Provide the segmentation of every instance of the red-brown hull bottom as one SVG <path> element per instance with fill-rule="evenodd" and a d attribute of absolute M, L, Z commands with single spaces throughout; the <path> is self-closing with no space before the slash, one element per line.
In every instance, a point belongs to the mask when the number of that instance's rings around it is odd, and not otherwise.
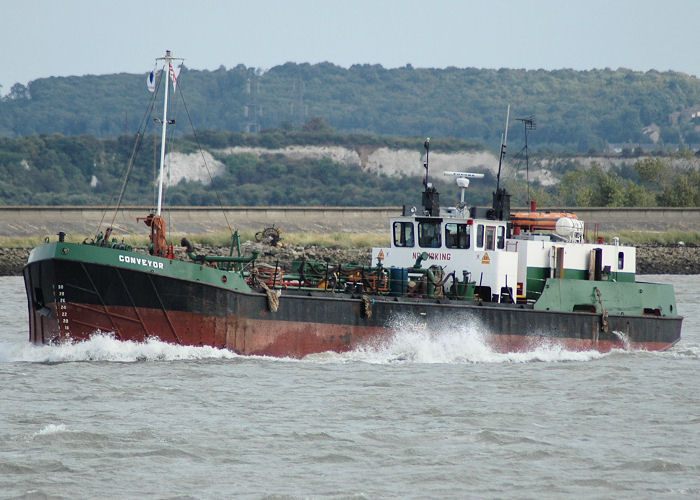
<path fill-rule="evenodd" d="M 141 308 L 131 308 L 111 306 L 106 309 L 82 304 L 63 304 L 57 314 L 71 318 L 70 327 L 47 328 L 47 323 L 42 330 L 50 334 L 45 338 L 33 338 L 34 343 L 50 343 L 87 340 L 96 332 L 113 333 L 120 340 L 141 342 L 152 336 L 147 332 L 160 332 L 157 336 L 162 341 L 179 345 L 210 346 L 229 349 L 240 354 L 300 358 L 310 354 L 329 351 L 344 352 L 360 347 L 377 346 L 390 338 L 396 331 L 387 327 L 375 327 L 306 322 L 296 322 L 242 318 L 232 315 L 224 317 L 203 315 L 180 311 L 163 311 Z M 673 344 L 662 342 L 633 342 L 572 338 L 556 338 L 544 336 L 502 334 L 492 333 L 484 336 L 484 340 L 495 352 L 528 352 L 544 346 L 555 346 L 572 351 L 584 351 L 593 350 L 605 353 L 613 349 L 660 351 L 670 348 Z M 36 313 L 37 321 L 50 322 Z M 56 312 L 56 304 L 50 304 L 49 308 Z"/>

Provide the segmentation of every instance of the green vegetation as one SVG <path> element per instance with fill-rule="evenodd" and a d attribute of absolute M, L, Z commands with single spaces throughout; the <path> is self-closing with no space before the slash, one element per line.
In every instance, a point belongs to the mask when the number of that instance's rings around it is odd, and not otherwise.
<path fill-rule="evenodd" d="M 114 139 L 98 139 L 89 136 L 69 137 L 58 135 L 40 135 L 16 139 L 0 138 L 0 205 L 105 205 L 119 192 L 133 146 L 133 138 L 125 136 Z M 153 198 L 152 178 L 153 170 L 151 158 L 141 154 L 137 159 L 130 175 L 131 187 L 129 195 L 131 200 L 141 200 L 142 204 Z"/>
<path fill-rule="evenodd" d="M 385 233 L 329 233 L 313 232 L 291 233 L 283 232 L 281 240 L 283 244 L 299 245 L 305 247 L 314 246 L 326 248 L 342 248 L 346 249 L 361 248 L 368 248 L 389 245 L 389 236 Z M 230 245 L 231 235 L 227 232 L 218 232 L 201 235 L 187 235 L 189 240 L 198 245 L 225 246 Z M 241 231 L 240 236 L 241 242 L 255 241 L 253 231 Z"/>
<path fill-rule="evenodd" d="M 304 247 L 315 246 L 326 248 L 368 248 L 389 245 L 389 236 L 384 233 L 288 233 L 284 232 L 281 239 L 284 244 L 299 245 Z M 222 231 L 213 233 L 188 235 L 177 233 L 170 234 L 168 238 L 177 244 L 182 236 L 186 236 L 194 245 L 205 245 L 217 247 L 228 247 L 231 243 L 231 236 L 229 232 Z M 44 238 L 39 236 L 25 237 L 0 237 L 0 248 L 32 248 L 44 243 Z M 135 235 L 114 234 L 120 240 L 124 238 L 125 243 L 134 247 L 146 247 L 149 241 L 147 234 Z M 255 241 L 255 231 L 240 231 L 240 242 Z M 87 235 L 66 235 L 66 242 L 80 243 L 86 239 Z"/>
<path fill-rule="evenodd" d="M 700 144 L 700 132 L 693 114 L 700 102 L 700 79 L 677 72 L 637 72 L 625 69 L 588 71 L 454 68 L 443 69 L 406 67 L 390 69 L 377 65 L 355 65 L 347 69 L 328 63 L 310 65 L 289 63 L 262 72 L 241 65 L 209 71 L 182 70 L 178 87 L 187 98 L 187 110 L 177 98 L 173 99 L 173 114 L 180 134 L 187 132 L 188 110 L 196 129 L 219 131 L 258 129 L 293 130 L 314 116 L 323 117 L 332 128 L 347 134 L 365 134 L 406 137 L 411 136 L 452 137 L 498 147 L 506 104 L 512 104 L 512 117 L 537 116 L 537 149 L 585 152 L 591 150 L 601 151 L 608 143 L 623 144 L 651 143 L 650 135 L 657 137 L 656 148 L 662 151 L 673 145 Z M 41 78 L 24 85 L 16 84 L 0 104 L 0 136 L 15 137 L 38 134 L 89 135 L 108 138 L 135 131 L 142 120 L 150 122 L 153 117 L 143 112 L 151 96 L 144 87 L 145 74 L 117 74 L 96 76 Z M 230 144 L 230 137 L 212 132 L 206 143 Z M 259 140 L 274 145 L 284 134 L 261 134 Z M 312 131 L 324 133 L 323 127 Z"/>
<path fill-rule="evenodd" d="M 368 134 L 335 132 L 321 117 L 313 116 L 299 129 L 265 129 L 256 134 L 218 130 L 218 131 L 209 130 L 197 133 L 196 137 L 192 134 L 185 134 L 182 141 L 178 141 L 178 149 L 183 152 L 189 152 L 197 150 L 197 142 L 204 147 L 220 149 L 237 146 L 260 147 L 270 149 L 276 149 L 291 146 L 341 146 L 358 150 L 384 147 L 392 149 L 406 149 L 423 151 L 424 137 L 419 138 L 414 136 L 404 137 L 377 136 Z M 442 152 L 467 151 L 479 151 L 484 149 L 480 144 L 450 137 L 436 138 L 430 143 Z"/>
<path fill-rule="evenodd" d="M 663 158 L 647 158 L 635 162 L 631 168 L 615 168 L 605 171 L 597 164 L 587 169 L 580 166 L 564 174 L 561 184 L 549 192 L 559 204 L 566 206 L 593 207 L 636 207 L 663 206 L 667 207 L 700 206 L 700 172 L 694 168 L 674 169 Z"/>
<path fill-rule="evenodd" d="M 385 233 L 368 233 L 364 234 L 334 233 L 327 234 L 323 233 L 307 233 L 291 233 L 283 235 L 283 242 L 306 247 L 311 246 L 315 246 L 327 248 L 361 248 L 384 247 L 390 245 L 389 236 Z"/>
<path fill-rule="evenodd" d="M 664 232 L 650 232 L 625 230 L 618 233 L 601 233 L 600 235 L 607 241 L 612 241 L 612 237 L 619 237 L 621 243 L 631 245 L 673 245 L 681 243 L 688 245 L 700 245 L 700 231 L 688 231 L 672 230 Z"/>
<path fill-rule="evenodd" d="M 278 155 L 266 155 L 259 158 L 249 154 L 229 155 L 213 152 L 226 167 L 225 172 L 208 185 L 193 181 L 172 186 L 166 194 L 167 204 L 174 206 L 213 206 L 217 205 L 272 206 L 395 206 L 405 204 L 419 205 L 421 185 L 418 177 L 378 175 L 363 171 L 359 165 L 341 165 L 328 159 L 310 160 L 296 160 Z M 69 137 L 58 135 L 39 135 L 15 139 L 0 138 L 0 205 L 106 205 L 114 203 L 121 189 L 133 147 L 134 139 L 125 135 L 115 139 L 97 139 L 89 136 Z M 123 203 L 134 205 L 155 205 L 156 163 L 159 147 L 155 136 L 147 136 L 140 141 L 140 147 L 129 175 Z M 422 146 L 423 140 L 344 135 L 332 133 L 330 145 L 351 144 L 353 139 L 359 137 L 362 147 L 383 147 L 389 144 Z M 329 132 L 290 131 L 272 131 L 267 134 L 284 138 L 286 145 L 301 137 L 309 144 L 325 144 Z M 239 138 L 238 144 L 257 144 L 265 135 L 214 133 L 202 133 L 200 143 L 212 144 L 214 136 Z M 184 152 L 196 151 L 193 137 L 172 140 L 172 149 Z M 441 148 L 470 148 L 474 146 L 457 140 L 442 140 L 435 143 Z M 490 195 L 485 183 L 480 191 L 474 191 L 472 202 L 486 202 Z M 441 179 L 435 179 L 436 185 L 456 199 L 456 189 Z M 412 165 L 413 169 L 420 172 L 420 165 Z"/>
<path fill-rule="evenodd" d="M 223 149 L 211 149 L 212 155 L 224 165 L 224 171 L 209 184 L 183 180 L 166 191 L 166 204 L 172 206 L 295 206 L 420 206 L 422 168 L 418 165 L 407 165 L 405 172 L 413 175 L 391 176 L 364 171 L 359 165 L 343 165 L 327 159 L 295 159 L 279 154 L 229 154 Z M 88 136 L 38 135 L 14 139 L 0 138 L 0 205 L 109 205 L 114 203 L 121 189 L 134 146 L 132 137 L 124 136 L 113 139 L 99 139 Z M 629 158 L 621 156 L 608 168 L 595 164 L 585 167 L 581 156 L 541 154 L 531 156 L 531 166 L 549 170 L 558 183 L 545 186 L 533 181 L 528 192 L 541 206 L 599 207 L 700 206 L 700 175 L 697 158 L 687 153 L 683 154 Z M 206 132 L 199 135 L 199 143 L 209 147 L 229 145 L 262 145 L 267 137 L 276 137 L 277 146 L 294 144 L 341 145 L 361 153 L 380 147 L 422 147 L 423 139 L 392 138 L 334 133 L 321 119 L 311 120 L 320 130 L 273 130 L 258 134 Z M 146 136 L 140 142 L 123 200 L 126 205 L 155 205 L 156 165 L 159 149 L 157 136 Z M 501 180 L 513 196 L 512 206 L 525 206 L 529 187 L 514 174 L 524 169 L 517 153 Z M 484 179 L 472 184 L 468 195 L 470 204 L 487 205 L 491 203 L 491 192 L 496 183 L 493 174 L 487 173 Z M 433 175 L 431 179 L 440 191 L 443 205 L 453 204 L 458 198 L 458 189 L 448 180 Z M 433 151 L 469 150 L 475 146 L 459 140 L 437 139 L 431 142 Z M 196 151 L 196 141 L 192 136 L 172 140 L 171 149 L 183 152 Z"/>
<path fill-rule="evenodd" d="M 378 65 L 356 65 L 346 69 L 327 63 L 313 65 L 288 63 L 263 73 L 242 65 L 210 71 L 183 70 L 171 111 L 176 123 L 170 149 L 187 153 L 201 146 L 220 151 L 237 145 L 272 149 L 295 145 L 344 146 L 364 155 L 379 147 L 421 150 L 424 136 L 431 136 L 434 152 L 477 151 L 485 144 L 495 149 L 500 140 L 506 104 L 512 104 L 511 117 L 537 115 L 534 165 L 545 162 L 558 182 L 547 186 L 533 182 L 529 187 L 513 175 L 504 172 L 503 183 L 513 194 L 513 205 L 523 205 L 531 193 L 541 206 L 700 206 L 700 175 L 695 161 L 679 167 L 672 154 L 691 160 L 700 140 L 700 79 L 675 72 L 615 70 L 573 71 L 457 69 L 384 68 Z M 133 168 L 128 168 L 134 141 L 129 134 L 145 124 L 155 127 L 153 110 L 142 110 L 159 99 L 145 90 L 143 75 L 111 75 L 37 79 L 26 87 L 17 83 L 0 102 L 0 205 L 104 205 L 115 202 L 128 169 L 129 181 L 123 204 L 155 204 L 154 183 L 158 130 L 143 137 Z M 341 206 L 418 205 L 421 197 L 418 177 L 378 175 L 327 160 L 293 160 L 283 156 L 230 155 L 211 151 L 226 170 L 209 185 L 185 181 L 171 187 L 166 199 L 169 205 L 316 205 Z M 623 145 L 615 167 L 584 166 L 579 154 L 601 152 L 610 142 Z M 488 204 L 495 181 L 490 174 L 470 188 L 469 203 Z M 433 178 L 447 205 L 459 196 L 453 184 Z M 655 141 L 653 156 L 644 156 L 639 143 L 649 143 L 653 134 Z M 189 118 L 200 132 L 196 135 L 185 132 Z M 522 124 L 512 121 L 511 138 Z M 407 172 L 421 171 L 419 165 L 408 165 Z M 239 131 L 247 128 L 262 130 L 254 134 Z"/>

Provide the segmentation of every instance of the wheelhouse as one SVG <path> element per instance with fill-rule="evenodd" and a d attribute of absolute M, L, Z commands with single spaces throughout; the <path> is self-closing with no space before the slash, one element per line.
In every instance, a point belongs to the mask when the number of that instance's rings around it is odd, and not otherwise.
<path fill-rule="evenodd" d="M 488 221 L 469 219 L 448 219 L 429 217 L 411 217 L 392 220 L 392 248 L 417 248 L 429 251 L 434 249 L 457 250 L 477 249 L 490 251 L 505 250 L 506 246 L 507 223 L 503 221 Z"/>

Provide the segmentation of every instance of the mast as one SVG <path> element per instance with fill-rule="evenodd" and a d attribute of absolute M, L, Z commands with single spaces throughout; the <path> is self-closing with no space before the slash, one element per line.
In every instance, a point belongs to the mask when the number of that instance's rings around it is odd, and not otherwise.
<path fill-rule="evenodd" d="M 510 105 L 508 105 L 506 119 L 504 135 L 502 137 L 502 141 L 500 151 L 497 178 L 497 186 L 496 191 L 492 193 L 492 197 L 493 217 L 497 220 L 509 220 L 510 216 L 510 197 L 505 188 L 500 188 L 500 181 L 503 159 L 506 154 L 507 138 L 509 121 Z"/>
<path fill-rule="evenodd" d="M 499 163 L 497 177 L 497 192 L 499 191 L 500 185 L 500 179 L 502 164 L 503 159 L 506 153 L 507 137 L 509 120 L 510 104 L 508 104 L 507 109 L 507 113 L 505 127 L 504 137 L 502 141 L 500 150 Z"/>
<path fill-rule="evenodd" d="M 173 80 L 175 77 L 172 66 L 172 60 L 184 61 L 184 59 L 173 57 L 170 50 L 166 50 L 165 56 L 156 59 L 156 61 L 163 61 L 163 67 L 162 74 L 165 79 L 165 85 L 163 111 L 161 140 L 160 163 L 159 173 L 157 209 L 156 215 L 161 215 L 162 207 L 162 201 L 164 174 L 165 151 L 167 127 L 168 122 L 167 117 L 168 102 L 170 79 L 172 73 Z M 176 82 L 173 82 L 175 90 Z"/>
<path fill-rule="evenodd" d="M 424 164 L 425 171 L 424 186 L 427 187 L 428 185 L 429 160 L 430 138 L 430 137 L 427 137 L 424 143 L 424 147 L 426 151 L 426 160 Z"/>
<path fill-rule="evenodd" d="M 430 138 L 428 137 L 423 144 L 426 151 L 426 159 L 424 165 L 425 171 L 424 186 L 424 190 L 422 194 L 422 203 L 424 210 L 424 214 L 435 217 L 439 216 L 440 211 L 439 198 L 439 194 L 436 188 L 429 181 L 429 160 Z"/>

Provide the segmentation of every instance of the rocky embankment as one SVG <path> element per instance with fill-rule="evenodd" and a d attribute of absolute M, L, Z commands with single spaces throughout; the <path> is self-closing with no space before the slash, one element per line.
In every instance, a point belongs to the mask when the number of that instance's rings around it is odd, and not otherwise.
<path fill-rule="evenodd" d="M 671 245 L 665 246 L 657 245 L 637 246 L 637 274 L 677 274 L 681 275 L 694 274 L 700 274 L 700 246 L 696 245 Z"/>
<path fill-rule="evenodd" d="M 354 263 L 369 264 L 370 249 L 347 249 L 328 247 L 288 245 L 280 248 L 250 242 L 242 245 L 242 251 L 247 254 L 256 249 L 259 253 L 258 261 L 287 268 L 292 261 L 303 257 L 316 260 L 327 260 L 332 265 L 343 263 Z M 641 246 L 637 248 L 637 274 L 700 274 L 700 245 L 674 246 Z M 0 275 L 4 276 L 21 275 L 22 269 L 27 260 L 30 248 L 0 248 Z M 196 254 L 228 255 L 228 248 L 196 246 Z M 186 259 L 183 249 L 176 249 L 176 258 Z"/>

